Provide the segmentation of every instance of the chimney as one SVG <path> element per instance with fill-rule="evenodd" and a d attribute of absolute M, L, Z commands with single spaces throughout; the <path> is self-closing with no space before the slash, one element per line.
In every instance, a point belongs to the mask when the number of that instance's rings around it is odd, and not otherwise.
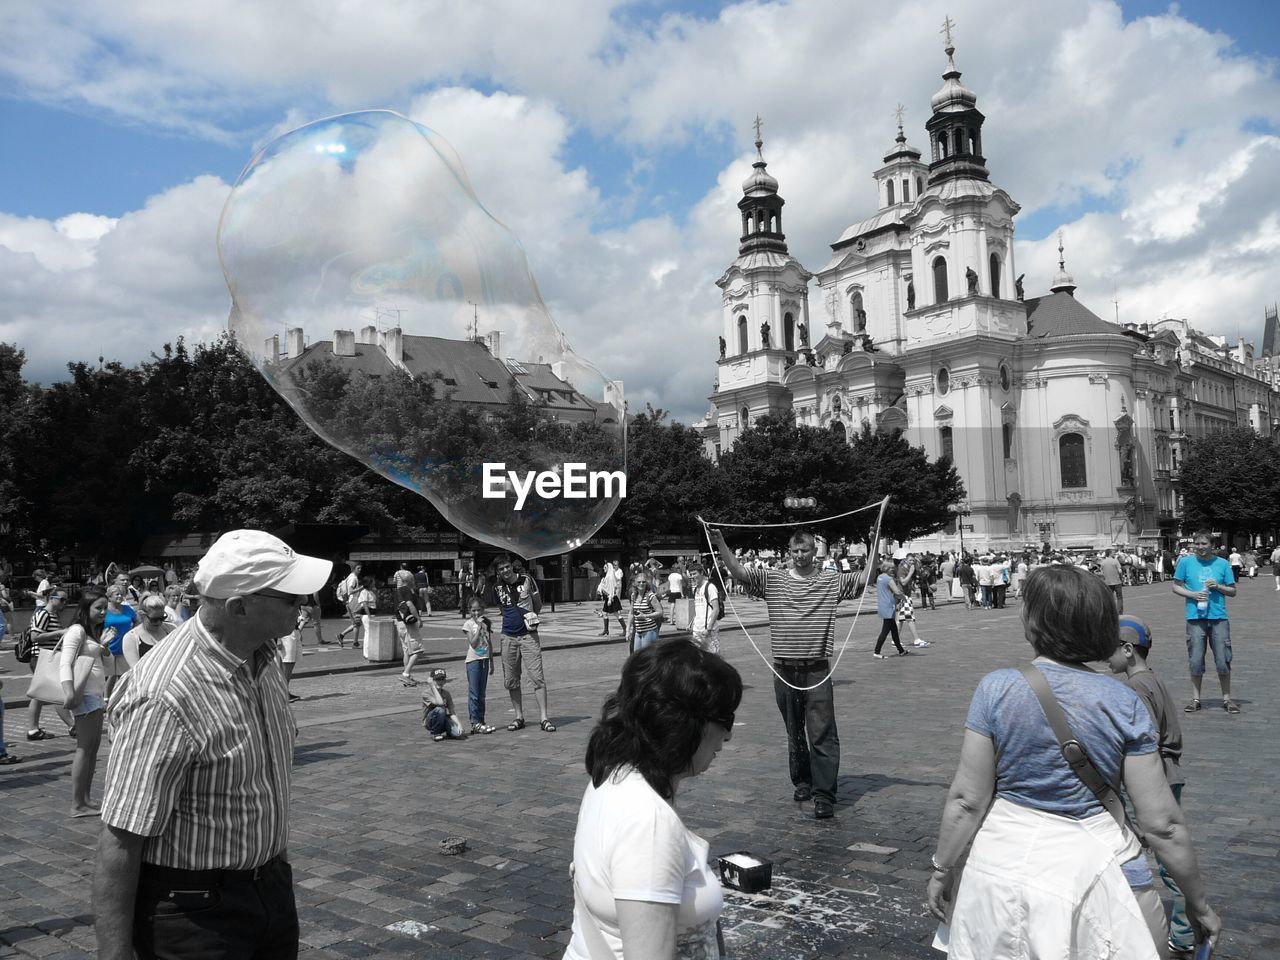
<path fill-rule="evenodd" d="M 403 367 L 403 336 L 401 327 L 392 327 L 380 336 L 383 349 L 391 363 L 399 367 Z"/>
<path fill-rule="evenodd" d="M 356 343 L 372 345 L 377 344 L 377 329 L 375 325 L 369 325 L 361 328 Z"/>
<path fill-rule="evenodd" d="M 486 335 L 486 341 L 489 351 L 493 357 L 501 359 L 500 332 L 495 329 Z"/>
<path fill-rule="evenodd" d="M 271 364 L 277 363 L 280 359 L 279 342 L 278 336 L 274 335 L 265 341 L 265 362 Z"/>
<path fill-rule="evenodd" d="M 343 357 L 354 357 L 355 353 L 355 337 L 353 331 L 349 330 L 334 330 L 333 350 L 334 356 Z"/>
<path fill-rule="evenodd" d="M 564 382 L 569 383 L 568 376 L 568 364 L 564 361 L 556 361 L 551 364 L 551 371 L 553 375 Z"/>
<path fill-rule="evenodd" d="M 289 357 L 294 358 L 300 357 L 304 351 L 304 330 L 300 327 L 294 327 L 286 329 L 286 353 Z"/>

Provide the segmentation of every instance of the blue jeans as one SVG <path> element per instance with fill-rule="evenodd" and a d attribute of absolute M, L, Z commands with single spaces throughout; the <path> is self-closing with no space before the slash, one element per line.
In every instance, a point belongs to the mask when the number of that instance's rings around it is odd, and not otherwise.
<path fill-rule="evenodd" d="M 774 667 L 783 680 L 774 677 L 775 698 L 787 732 L 790 776 L 794 786 L 811 786 L 814 797 L 834 802 L 836 798 L 840 753 L 840 745 L 834 712 L 833 687 L 829 676 L 829 662 L 823 659 L 806 661 L 774 660 Z M 800 687 L 808 687 L 825 677 L 825 682 L 811 690 L 794 690 L 789 684 Z"/>
<path fill-rule="evenodd" d="M 1211 647 L 1217 672 L 1221 675 L 1229 675 L 1232 655 L 1229 621 L 1225 619 L 1196 619 L 1186 621 L 1186 638 L 1190 672 L 1191 676 L 1203 676 L 1205 672 L 1206 649 Z"/>
<path fill-rule="evenodd" d="M 654 628 L 650 630 L 638 631 L 636 637 L 634 645 L 634 651 L 638 651 L 657 642 L 659 634 L 659 628 Z"/>
<path fill-rule="evenodd" d="M 1169 919 L 1169 942 L 1177 947 L 1191 949 L 1195 944 L 1194 931 L 1187 917 L 1185 899 L 1181 890 L 1162 864 L 1158 864 L 1160 876 L 1165 886 L 1172 894 Z M 1170 785 L 1174 796 L 1180 806 L 1183 784 Z"/>
<path fill-rule="evenodd" d="M 468 702 L 469 718 L 472 725 L 484 724 L 485 720 L 486 693 L 487 683 L 491 667 L 490 660 L 486 658 L 467 662 L 466 667 L 468 683 Z"/>

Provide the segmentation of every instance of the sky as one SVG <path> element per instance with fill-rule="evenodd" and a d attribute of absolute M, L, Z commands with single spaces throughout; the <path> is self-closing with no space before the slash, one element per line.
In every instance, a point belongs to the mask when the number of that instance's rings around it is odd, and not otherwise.
<path fill-rule="evenodd" d="M 1034 0 L 706 2 L 365 0 L 362 4 L 317 0 L 115 0 L 0 0 L 0 338 L 25 350 L 29 381 L 64 378 L 68 361 L 139 361 L 180 336 L 208 341 L 226 327 L 230 301 L 215 246 L 218 217 L 234 182 L 257 149 L 304 122 L 352 110 L 391 108 L 432 128 L 453 144 L 482 204 L 519 236 L 549 312 L 577 351 L 625 386 L 633 410 L 650 403 L 689 423 L 708 411 L 722 322 L 717 279 L 736 256 L 740 227 L 736 204 L 754 156 L 752 120 L 763 117 L 764 156 L 780 184 L 789 252 L 814 271 L 845 228 L 876 210 L 874 171 L 896 135 L 894 108 L 901 102 L 909 142 L 924 149 L 928 105 L 945 69 L 941 23 L 951 16 L 962 82 L 977 94 L 990 177 L 1019 203 L 1016 258 L 1030 297 L 1046 292 L 1056 267 L 1059 230 L 1081 302 L 1103 317 L 1129 323 L 1182 316 L 1206 332 L 1260 343 L 1264 308 L 1280 298 L 1280 13 L 1263 0 L 1182 3 Z"/>

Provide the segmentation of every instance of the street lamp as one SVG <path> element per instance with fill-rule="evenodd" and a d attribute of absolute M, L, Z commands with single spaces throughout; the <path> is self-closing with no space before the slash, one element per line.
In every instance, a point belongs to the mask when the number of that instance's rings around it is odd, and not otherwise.
<path fill-rule="evenodd" d="M 964 518 L 971 515 L 970 504 L 969 500 L 966 498 L 957 502 L 955 514 L 956 518 L 960 549 L 961 559 L 965 556 L 964 535 L 964 529 L 965 527 Z"/>

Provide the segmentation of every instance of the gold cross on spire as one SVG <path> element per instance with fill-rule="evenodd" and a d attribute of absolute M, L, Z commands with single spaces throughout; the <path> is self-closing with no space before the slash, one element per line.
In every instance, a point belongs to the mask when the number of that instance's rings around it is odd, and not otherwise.
<path fill-rule="evenodd" d="M 1063 235 L 1061 229 L 1058 233 L 1058 242 L 1059 262 L 1060 270 L 1065 270 L 1064 256 Z"/>
<path fill-rule="evenodd" d="M 903 126 L 903 118 L 905 111 L 905 107 L 900 103 L 896 106 L 895 114 L 899 130 L 901 133 Z"/>
<path fill-rule="evenodd" d="M 952 29 L 955 25 L 955 22 L 948 16 L 944 19 L 944 23 L 940 32 L 945 33 L 947 47 L 953 46 Z"/>

